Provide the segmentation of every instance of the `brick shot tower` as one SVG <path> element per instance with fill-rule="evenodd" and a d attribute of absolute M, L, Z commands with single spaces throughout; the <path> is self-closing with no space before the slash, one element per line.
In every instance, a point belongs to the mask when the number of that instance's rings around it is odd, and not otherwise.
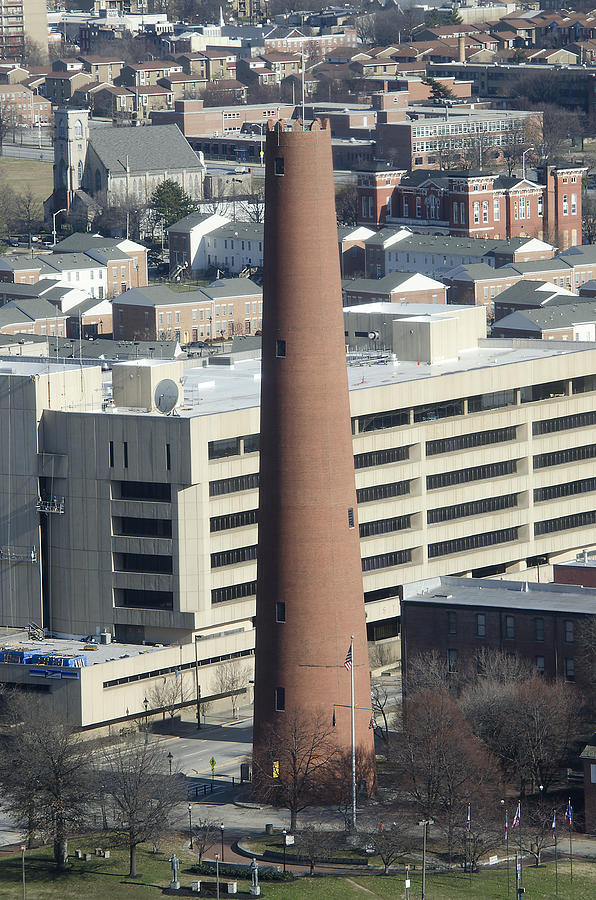
<path fill-rule="evenodd" d="M 370 729 L 371 701 L 341 292 L 330 131 L 317 120 L 308 131 L 298 121 L 292 130 L 270 123 L 266 141 L 264 290 L 261 401 L 260 483 L 253 754 L 256 760 L 269 732 L 298 715 L 323 717 L 331 727 L 330 740 L 348 756 L 351 750 L 351 676 L 344 665 L 352 634 L 354 638 L 355 745 L 360 758 L 373 759 L 373 734 Z"/>

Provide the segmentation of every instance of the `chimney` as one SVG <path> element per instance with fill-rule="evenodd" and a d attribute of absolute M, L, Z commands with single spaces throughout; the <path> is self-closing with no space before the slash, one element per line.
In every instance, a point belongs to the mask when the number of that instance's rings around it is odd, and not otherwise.
<path fill-rule="evenodd" d="M 461 64 L 466 62 L 465 47 L 465 37 L 461 35 L 458 39 L 458 60 Z"/>
<path fill-rule="evenodd" d="M 352 635 L 354 639 L 353 663 L 356 748 L 371 764 L 368 780 L 374 779 L 373 739 L 370 723 L 370 685 L 357 508 L 334 195 L 330 128 L 316 120 L 309 131 L 298 120 L 291 131 L 270 123 L 266 141 L 265 178 L 264 283 L 260 447 L 260 476 L 253 755 L 261 772 L 269 736 L 300 720 L 308 730 L 318 720 L 329 730 L 329 738 L 348 759 L 351 752 L 351 672 L 344 666 Z"/>

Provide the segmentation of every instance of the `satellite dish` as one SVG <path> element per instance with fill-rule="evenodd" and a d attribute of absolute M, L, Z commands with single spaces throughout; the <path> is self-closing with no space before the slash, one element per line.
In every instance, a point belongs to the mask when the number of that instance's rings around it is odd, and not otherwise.
<path fill-rule="evenodd" d="M 368 334 L 368 338 L 371 340 L 378 340 L 380 337 L 380 333 L 377 331 L 370 331 Z"/>
<path fill-rule="evenodd" d="M 179 389 L 176 383 L 170 379 L 164 379 L 158 383 L 155 389 L 154 398 L 156 408 L 163 414 L 167 415 L 172 411 L 178 402 L 179 398 Z"/>

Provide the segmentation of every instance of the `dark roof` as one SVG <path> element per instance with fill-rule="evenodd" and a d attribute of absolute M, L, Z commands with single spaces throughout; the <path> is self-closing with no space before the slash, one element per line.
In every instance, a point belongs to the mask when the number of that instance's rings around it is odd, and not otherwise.
<path fill-rule="evenodd" d="M 171 231 L 176 232 L 189 230 L 201 223 L 212 217 L 213 213 L 193 212 L 167 228 L 167 232 Z"/>
<path fill-rule="evenodd" d="M 546 329 L 571 327 L 576 324 L 596 322 L 596 303 L 592 300 L 573 304 L 557 305 L 539 309 L 517 310 L 509 315 L 502 318 L 495 323 L 495 327 L 499 329 L 505 328 L 515 330 L 532 330 L 541 331 Z M 525 322 L 525 329 L 522 323 Z"/>
<path fill-rule="evenodd" d="M 148 171 L 186 169 L 203 169 L 202 164 L 177 125 L 152 126 L 140 127 L 111 127 L 99 128 L 91 132 L 89 143 L 106 168 L 118 174 L 124 173 L 128 158 L 129 173 L 144 173 Z"/>
<path fill-rule="evenodd" d="M 548 282 L 543 281 L 521 280 L 514 285 L 501 292 L 495 299 L 497 303 L 514 303 L 518 302 L 527 305 L 531 305 L 537 308 L 541 308 L 547 304 L 553 303 L 555 299 L 561 304 L 577 303 L 578 299 L 577 295 L 568 295 L 560 292 L 555 285 L 546 289 L 542 289 Z"/>
<path fill-rule="evenodd" d="M 98 234 L 92 234 L 85 232 L 75 232 L 56 244 L 55 250 L 62 253 L 85 252 L 89 249 L 96 248 L 108 248 L 117 246 L 121 240 L 102 236 Z"/>
<path fill-rule="evenodd" d="M 177 345 L 177 341 L 137 342 L 114 341 L 104 338 L 90 340 L 82 340 L 80 351 L 83 358 L 114 360 L 122 361 L 139 358 L 173 359 Z M 58 355 L 68 358 L 79 356 L 79 341 L 52 336 L 48 338 L 50 355 L 55 354 L 58 346 Z"/>

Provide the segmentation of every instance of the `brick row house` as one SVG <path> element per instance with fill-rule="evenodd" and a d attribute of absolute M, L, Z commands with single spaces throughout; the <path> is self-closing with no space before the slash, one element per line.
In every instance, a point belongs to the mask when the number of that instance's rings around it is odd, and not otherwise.
<path fill-rule="evenodd" d="M 455 236 L 507 239 L 519 237 L 534 237 L 550 241 L 562 249 L 582 244 L 582 180 L 586 169 L 578 167 L 563 168 L 548 166 L 539 169 L 539 181 L 535 182 L 523 177 L 496 175 L 478 171 L 433 172 L 429 171 L 409 173 L 378 162 L 358 172 L 358 223 L 370 227 L 397 224 L 430 228 Z"/>

